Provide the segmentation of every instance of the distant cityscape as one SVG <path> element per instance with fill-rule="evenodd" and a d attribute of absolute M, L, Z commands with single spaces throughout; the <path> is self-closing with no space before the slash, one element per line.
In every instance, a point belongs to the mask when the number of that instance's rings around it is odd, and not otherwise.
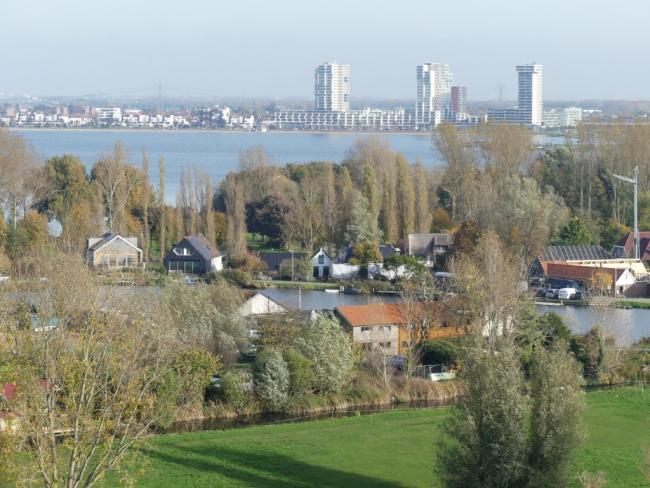
<path fill-rule="evenodd" d="M 543 66 L 536 63 L 517 65 L 518 97 L 516 106 L 489 108 L 481 113 L 470 113 L 468 101 L 469 91 L 467 86 L 455 84 L 449 65 L 438 63 L 425 63 L 416 67 L 415 100 L 413 106 L 351 108 L 350 100 L 351 90 L 350 65 L 326 62 L 315 67 L 314 80 L 314 100 L 312 109 L 279 109 L 259 111 L 242 110 L 224 104 L 169 110 L 164 110 L 161 103 L 152 108 L 125 106 L 97 106 L 75 103 L 32 107 L 9 103 L 0 106 L 0 126 L 19 128 L 103 128 L 200 129 L 355 131 L 428 131 L 443 123 L 462 125 L 475 125 L 491 121 L 520 124 L 543 129 L 567 128 L 574 127 L 588 114 L 599 110 L 586 111 L 576 106 L 545 108 L 543 94 Z"/>

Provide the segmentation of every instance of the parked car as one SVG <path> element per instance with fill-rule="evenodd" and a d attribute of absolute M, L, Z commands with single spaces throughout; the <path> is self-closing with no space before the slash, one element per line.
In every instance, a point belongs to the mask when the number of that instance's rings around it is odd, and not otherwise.
<path fill-rule="evenodd" d="M 561 289 L 570 288 L 576 290 L 575 294 L 582 294 L 582 288 L 578 284 L 578 283 L 572 280 L 555 278 L 551 278 L 546 281 L 546 292 L 545 297 L 559 299 L 559 292 Z"/>
<path fill-rule="evenodd" d="M 576 299 L 577 293 L 578 295 L 578 290 L 574 288 L 562 288 L 558 290 L 557 298 L 561 300 L 571 300 Z"/>

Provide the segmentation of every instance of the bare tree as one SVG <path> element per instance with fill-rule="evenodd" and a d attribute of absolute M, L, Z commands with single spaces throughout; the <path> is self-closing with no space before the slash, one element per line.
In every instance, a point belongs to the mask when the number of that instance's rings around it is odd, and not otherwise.
<path fill-rule="evenodd" d="M 159 230 L 159 242 L 161 261 L 163 257 L 166 249 L 166 216 L 165 193 L 165 163 L 164 158 L 160 155 L 159 162 L 159 193 L 158 197 L 159 215 L 159 220 L 158 224 Z"/>
<path fill-rule="evenodd" d="M 243 193 L 241 187 L 234 174 L 230 174 L 226 176 L 225 185 L 225 200 L 226 212 L 228 223 L 228 232 L 227 243 L 228 251 L 231 256 L 244 256 L 246 253 L 246 235 L 245 206 Z"/>

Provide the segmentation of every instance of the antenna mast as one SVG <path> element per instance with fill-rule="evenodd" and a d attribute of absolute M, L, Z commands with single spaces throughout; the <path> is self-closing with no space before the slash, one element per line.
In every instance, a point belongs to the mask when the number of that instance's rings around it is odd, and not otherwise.
<path fill-rule="evenodd" d="M 638 166 L 636 166 L 634 170 L 634 178 L 625 177 L 613 174 L 614 177 L 622 181 L 633 184 L 634 215 L 634 228 L 633 232 L 634 252 L 634 259 L 639 260 L 640 258 L 640 245 L 639 241 L 638 218 Z"/>

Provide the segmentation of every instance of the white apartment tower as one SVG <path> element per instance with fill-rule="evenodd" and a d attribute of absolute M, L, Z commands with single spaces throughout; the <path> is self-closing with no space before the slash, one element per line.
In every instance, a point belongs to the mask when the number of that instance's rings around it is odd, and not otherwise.
<path fill-rule="evenodd" d="M 350 92 L 349 80 L 350 74 L 350 66 L 346 64 L 328 63 L 327 62 L 317 66 L 315 70 L 315 110 L 327 112 L 349 112 L 350 108 L 349 96 Z"/>
<path fill-rule="evenodd" d="M 416 93 L 415 123 L 418 128 L 426 128 L 439 122 L 441 118 L 449 108 L 451 89 L 453 82 L 453 76 L 449 70 L 449 65 L 437 63 L 426 63 L 417 67 L 417 95 Z"/>
<path fill-rule="evenodd" d="M 542 125 L 543 99 L 543 75 L 542 65 L 533 63 L 534 64 L 520 65 L 516 66 L 516 70 L 518 74 L 518 110 L 521 111 L 522 123 L 529 124 L 535 126 Z"/>

